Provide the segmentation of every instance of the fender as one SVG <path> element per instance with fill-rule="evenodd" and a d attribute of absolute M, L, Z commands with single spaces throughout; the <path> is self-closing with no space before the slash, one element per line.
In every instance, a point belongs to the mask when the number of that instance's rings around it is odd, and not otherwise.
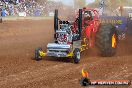
<path fill-rule="evenodd" d="M 90 37 L 91 33 L 91 28 L 92 27 L 88 26 L 86 28 L 86 37 L 90 39 L 91 35 Z"/>
<path fill-rule="evenodd" d="M 94 32 L 92 27 L 91 26 L 87 26 L 86 29 L 86 36 L 89 40 L 89 46 L 90 48 L 94 45 L 95 41 L 95 36 L 96 32 Z"/>

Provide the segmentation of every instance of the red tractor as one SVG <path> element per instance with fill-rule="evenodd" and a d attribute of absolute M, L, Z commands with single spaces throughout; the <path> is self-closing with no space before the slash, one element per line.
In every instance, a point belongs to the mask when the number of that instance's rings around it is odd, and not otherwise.
<path fill-rule="evenodd" d="M 79 9 L 79 11 L 74 22 L 64 21 L 60 20 L 58 17 L 58 10 L 55 10 L 54 19 L 54 30 L 55 34 L 54 35 L 54 40 L 56 40 L 52 43 L 48 43 L 47 47 L 47 51 L 45 54 L 40 47 L 35 50 L 35 59 L 37 60 L 41 60 L 43 56 L 63 57 L 73 58 L 74 63 L 78 63 L 80 60 L 80 54 L 81 52 L 94 46 L 96 44 L 101 52 L 101 55 L 106 56 L 111 56 L 115 55 L 118 41 L 118 32 L 116 28 L 116 27 L 111 24 L 100 24 L 99 20 L 99 16 L 97 10 L 86 8 L 82 8 L 84 9 Z"/>

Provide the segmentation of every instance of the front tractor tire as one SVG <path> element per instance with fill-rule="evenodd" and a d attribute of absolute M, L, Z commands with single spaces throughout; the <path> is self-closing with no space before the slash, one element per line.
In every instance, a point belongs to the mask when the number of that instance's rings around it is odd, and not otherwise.
<path fill-rule="evenodd" d="M 73 59 L 75 64 L 79 63 L 80 59 L 80 49 L 76 48 L 75 49 L 73 53 Z"/>
<path fill-rule="evenodd" d="M 117 27 L 115 27 L 111 24 L 104 24 L 103 26 L 102 24 L 99 30 L 96 35 L 96 44 L 100 51 L 101 51 L 101 55 L 106 57 L 110 57 L 115 55 L 116 53 L 118 42 L 118 30 L 115 28 Z"/>
<path fill-rule="evenodd" d="M 35 49 L 35 60 L 38 61 L 42 60 L 42 57 L 41 57 L 39 52 L 42 51 L 42 48 L 39 48 Z"/>

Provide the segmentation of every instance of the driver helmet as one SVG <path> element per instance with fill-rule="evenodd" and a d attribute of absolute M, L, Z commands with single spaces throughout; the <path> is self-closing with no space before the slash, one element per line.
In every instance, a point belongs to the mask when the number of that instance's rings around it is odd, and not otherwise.
<path fill-rule="evenodd" d="M 86 17 L 90 17 L 90 15 L 87 10 L 86 12 L 85 10 L 84 15 Z"/>

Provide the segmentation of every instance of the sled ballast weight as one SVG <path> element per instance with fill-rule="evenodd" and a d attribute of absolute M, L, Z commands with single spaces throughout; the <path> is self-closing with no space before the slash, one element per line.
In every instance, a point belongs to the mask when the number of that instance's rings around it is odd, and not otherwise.
<path fill-rule="evenodd" d="M 74 22 L 64 21 L 60 20 L 58 17 L 58 10 L 55 10 L 54 19 L 54 40 L 52 43 L 48 43 L 47 46 L 47 53 L 43 52 L 41 48 L 37 48 L 35 51 L 35 58 L 37 61 L 42 59 L 42 57 L 46 56 L 59 57 L 63 57 L 72 58 L 74 63 L 79 63 L 81 55 L 81 52 L 87 49 L 91 48 L 95 45 L 97 45 L 101 53 L 101 55 L 106 56 L 111 56 L 115 55 L 118 43 L 118 32 L 115 27 L 111 24 L 100 24 L 99 19 L 98 13 L 96 10 L 88 8 L 82 8 L 84 9 L 79 9 L 78 13 Z"/>

